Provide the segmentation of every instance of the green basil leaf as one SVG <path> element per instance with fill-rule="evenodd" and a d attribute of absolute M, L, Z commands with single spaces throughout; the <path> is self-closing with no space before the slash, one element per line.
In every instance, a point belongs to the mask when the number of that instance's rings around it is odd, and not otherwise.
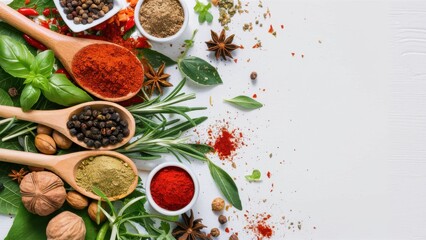
<path fill-rule="evenodd" d="M 238 191 L 238 189 L 235 183 L 228 173 L 227 173 L 219 167 L 211 162 L 212 161 L 208 161 L 208 165 L 211 175 L 215 182 L 218 186 L 225 197 L 234 207 L 240 210 L 242 210 L 242 206 Z"/>
<path fill-rule="evenodd" d="M 215 85 L 223 83 L 221 78 L 219 74 L 215 68 L 206 61 L 200 58 L 191 56 L 192 57 L 186 57 L 180 60 L 179 60 L 178 64 L 179 68 L 184 75 L 192 80 L 197 83 L 204 85 Z"/>
<path fill-rule="evenodd" d="M 225 99 L 225 101 L 240 107 L 247 109 L 257 109 L 262 107 L 264 105 L 259 102 L 247 96 L 241 95 L 231 99 Z"/>
<path fill-rule="evenodd" d="M 26 85 L 25 86 L 20 97 L 20 104 L 23 111 L 27 111 L 31 109 L 38 100 L 41 94 L 41 90 L 38 88 L 37 88 L 30 84 Z"/>
<path fill-rule="evenodd" d="M 0 105 L 8 106 L 12 106 L 14 105 L 12 100 L 8 93 L 2 89 L 0 87 Z"/>
<path fill-rule="evenodd" d="M 25 45 L 15 40 L 10 37 L 4 35 L 0 35 L 0 65 L 6 72 L 15 77 L 25 78 L 29 75 L 30 71 L 30 66 L 34 61 L 34 57 Z"/>
<path fill-rule="evenodd" d="M 22 32 L 21 32 L 15 28 L 4 22 L 0 22 L 0 35 L 4 35 L 8 36 L 21 43 L 25 45 L 29 49 L 32 54 L 36 54 L 37 50 L 37 49 L 31 46 L 26 42 L 22 36 Z"/>
<path fill-rule="evenodd" d="M 144 48 L 139 50 L 139 53 L 141 53 L 142 57 L 146 59 L 154 68 L 157 68 L 160 67 L 164 62 L 166 66 L 170 66 L 176 64 L 176 61 L 175 61 L 168 57 L 158 52 L 148 48 Z"/>
<path fill-rule="evenodd" d="M 208 23 L 211 23 L 213 20 L 213 16 L 210 12 L 206 12 L 205 18 Z"/>
<path fill-rule="evenodd" d="M 8 5 L 12 8 L 16 10 L 23 7 L 31 8 L 35 8 L 40 14 L 41 15 L 43 10 L 46 8 L 54 8 L 55 6 L 54 1 L 48 0 L 31 0 L 27 5 L 26 2 L 28 1 L 24 0 L 14 0 Z"/>
<path fill-rule="evenodd" d="M 35 74 L 31 72 L 24 82 L 24 84 L 30 84 L 34 86 L 35 88 L 39 88 L 40 89 L 45 90 L 48 88 L 48 84 L 49 80 L 44 76 L 40 74 Z"/>
<path fill-rule="evenodd" d="M 86 92 L 81 89 L 77 87 L 70 81 L 68 79 L 65 74 L 52 74 L 51 78 L 49 79 L 48 86 L 47 90 L 43 90 L 43 94 L 48 100 L 61 105 L 65 106 L 69 106 L 84 102 L 91 101 L 92 99 Z"/>
<path fill-rule="evenodd" d="M 52 74 L 53 67 L 55 60 L 54 54 L 52 50 L 46 50 L 42 52 L 41 52 L 35 57 L 35 61 L 32 64 L 30 68 L 33 73 L 35 74 L 39 74 L 47 78 Z"/>
<path fill-rule="evenodd" d="M 0 182 L 2 182 L 4 186 L 4 190 L 0 192 L 0 214 L 17 214 L 18 210 L 21 199 L 20 191 L 18 183 L 12 180 L 8 175 L 12 169 L 19 170 L 19 166 L 14 164 L 4 163 L 0 162 Z M 18 150 L 21 150 L 18 143 L 14 142 L 4 142 L 0 141 L 0 147 L 3 148 Z"/>
<path fill-rule="evenodd" d="M 254 169 L 251 175 L 246 175 L 245 178 L 249 181 L 260 181 L 261 179 L 260 180 L 261 176 L 261 172 L 259 170 L 255 169 L 255 171 Z"/>
<path fill-rule="evenodd" d="M 198 19 L 199 23 L 203 23 L 206 19 L 206 13 L 205 12 L 201 12 L 200 14 L 199 12 Z"/>

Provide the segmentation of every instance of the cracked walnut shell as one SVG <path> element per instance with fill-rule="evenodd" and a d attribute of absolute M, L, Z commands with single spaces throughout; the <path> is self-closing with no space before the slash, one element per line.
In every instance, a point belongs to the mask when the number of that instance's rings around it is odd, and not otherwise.
<path fill-rule="evenodd" d="M 26 175 L 22 181 L 20 185 L 20 190 L 23 204 L 29 212 L 42 216 L 46 216 L 58 209 L 62 206 L 66 198 L 66 192 L 63 181 L 56 175 L 50 172 L 46 171 L 42 171 L 38 172 L 33 172 Z"/>

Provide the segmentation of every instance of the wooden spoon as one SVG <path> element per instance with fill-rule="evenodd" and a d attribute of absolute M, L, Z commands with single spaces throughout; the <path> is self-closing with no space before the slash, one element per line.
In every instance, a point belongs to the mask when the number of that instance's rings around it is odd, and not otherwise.
<path fill-rule="evenodd" d="M 90 198 L 99 199 L 99 196 L 79 186 L 76 181 L 76 172 L 80 162 L 81 161 L 90 157 L 104 155 L 114 157 L 122 160 L 130 166 L 135 176 L 134 180 L 125 193 L 117 196 L 108 197 L 111 201 L 123 198 L 133 192 L 137 185 L 138 179 L 138 171 L 133 161 L 124 155 L 111 151 L 84 151 L 63 155 L 54 155 L 56 156 L 25 152 L 6 149 L 0 149 L 0 161 L 19 164 L 45 168 L 53 172 L 59 176 L 72 187 L 77 191 Z M 105 176 L 107 179 L 115 176 Z"/>
<path fill-rule="evenodd" d="M 52 31 L 35 23 L 0 1 L 0 19 L 1 19 L 21 31 L 28 34 L 49 48 L 53 50 L 56 56 L 61 62 L 66 69 L 73 77 L 80 86 L 98 98 L 109 101 L 118 102 L 126 100 L 136 95 L 138 91 L 131 92 L 124 96 L 113 98 L 103 96 L 81 83 L 85 80 L 76 78 L 72 70 L 72 61 L 75 55 L 82 49 L 93 44 L 111 44 L 119 48 L 124 49 L 132 55 L 136 59 L 129 59 L 129 61 L 135 60 L 139 62 L 137 57 L 127 49 L 119 45 L 104 41 L 80 38 L 69 37 Z M 125 71 L 121 74 L 127 74 Z M 143 73 L 141 77 L 143 81 Z"/>
<path fill-rule="evenodd" d="M 76 136 L 71 135 L 67 127 L 67 123 L 73 114 L 79 114 L 86 106 L 90 106 L 94 109 L 101 109 L 104 107 L 111 107 L 115 108 L 117 112 L 123 120 L 127 121 L 129 131 L 129 135 L 120 142 L 115 144 L 99 148 L 98 150 L 110 150 L 118 148 L 127 143 L 135 134 L 135 121 L 131 113 L 125 108 L 115 103 L 104 101 L 92 101 L 73 106 L 68 108 L 57 110 L 32 110 L 24 113 L 21 108 L 0 105 L 0 117 L 7 118 L 15 117 L 22 120 L 38 123 L 49 127 L 59 132 L 77 144 L 88 149 L 96 149 L 93 147 L 89 147 L 82 141 L 78 140 Z"/>

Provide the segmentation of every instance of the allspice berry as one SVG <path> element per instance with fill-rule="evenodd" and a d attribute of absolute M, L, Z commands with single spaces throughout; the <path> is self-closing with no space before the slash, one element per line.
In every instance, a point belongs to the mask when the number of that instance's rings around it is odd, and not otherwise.
<path fill-rule="evenodd" d="M 250 75 L 251 80 L 256 80 L 257 76 L 257 72 L 255 72 L 253 71 Z"/>
<path fill-rule="evenodd" d="M 218 218 L 219 223 L 221 224 L 225 224 L 227 221 L 227 217 L 223 215 L 220 215 Z"/>
<path fill-rule="evenodd" d="M 229 240 L 238 240 L 239 239 L 237 235 L 236 234 L 232 234 L 229 238 Z"/>
<path fill-rule="evenodd" d="M 52 155 L 56 153 L 56 144 L 52 137 L 48 136 L 50 135 L 42 134 L 38 134 L 35 138 L 35 145 L 38 150 L 43 153 L 46 154 Z"/>
<path fill-rule="evenodd" d="M 75 209 L 80 210 L 81 210 L 87 207 L 89 204 L 88 198 L 76 191 L 69 191 L 67 194 L 66 200 L 69 205 Z"/>
<path fill-rule="evenodd" d="M 52 136 L 57 146 L 62 149 L 69 149 L 71 147 L 72 143 L 73 142 L 62 134 L 56 131 L 54 131 Z"/>
<path fill-rule="evenodd" d="M 220 230 L 217 228 L 212 228 L 210 234 L 212 237 L 218 237 L 220 234 Z"/>
<path fill-rule="evenodd" d="M 46 216 L 52 213 L 61 207 L 65 201 L 66 196 L 66 192 L 63 181 L 56 175 L 50 172 L 46 171 L 42 171 L 40 172 L 32 172 L 26 175 L 21 182 L 20 186 L 20 190 L 23 204 L 29 212 L 42 216 Z"/>
<path fill-rule="evenodd" d="M 42 134 L 51 135 L 53 130 L 53 129 L 44 125 L 39 124 L 37 127 L 37 134 Z"/>
<path fill-rule="evenodd" d="M 52 218 L 49 222 L 47 226 L 46 231 L 47 240 L 84 240 L 86 233 L 86 228 L 83 219 L 79 216 L 69 211 L 65 211 Z"/>
<path fill-rule="evenodd" d="M 222 198 L 218 197 L 216 198 L 212 201 L 212 210 L 215 211 L 221 211 L 223 210 L 225 206 L 225 202 Z"/>
<path fill-rule="evenodd" d="M 102 211 L 99 211 L 99 221 L 97 221 L 98 203 L 98 201 L 92 201 L 89 206 L 88 209 L 88 214 L 91 220 L 98 224 L 98 225 L 106 220 L 106 217 Z M 105 204 L 106 203 L 102 202 L 101 206 L 105 209 Z"/>

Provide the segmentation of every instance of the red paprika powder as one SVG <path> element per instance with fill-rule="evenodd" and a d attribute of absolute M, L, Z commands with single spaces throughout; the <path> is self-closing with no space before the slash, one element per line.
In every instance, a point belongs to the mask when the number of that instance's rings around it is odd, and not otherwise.
<path fill-rule="evenodd" d="M 139 91 L 142 85 L 144 73 L 141 63 L 132 53 L 125 49 L 111 44 L 92 44 L 79 51 L 74 57 L 72 63 L 72 71 L 77 82 L 82 88 L 89 89 L 99 95 L 110 98 L 116 98 L 123 97 L 131 93 Z"/>
<path fill-rule="evenodd" d="M 168 210 L 175 211 L 183 208 L 188 205 L 191 201 L 194 195 L 195 187 L 194 183 L 190 175 L 183 169 L 178 167 L 171 166 L 160 170 L 159 172 L 155 174 L 151 182 L 150 187 L 151 194 L 154 201 L 161 207 Z"/>

